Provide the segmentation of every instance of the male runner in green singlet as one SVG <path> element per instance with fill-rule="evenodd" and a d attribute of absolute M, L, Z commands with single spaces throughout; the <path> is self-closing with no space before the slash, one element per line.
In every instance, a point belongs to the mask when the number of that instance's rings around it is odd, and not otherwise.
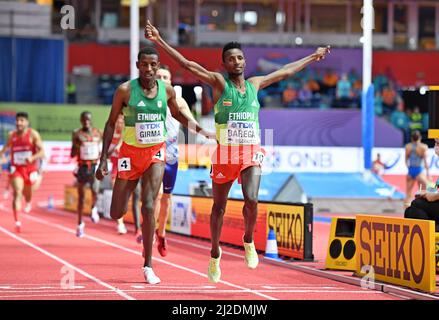
<path fill-rule="evenodd" d="M 200 80 L 212 87 L 215 105 L 215 120 L 218 145 L 212 159 L 212 167 L 211 176 L 212 180 L 213 204 L 210 223 L 212 247 L 208 270 L 208 279 L 215 283 L 220 280 L 221 272 L 219 264 L 221 256 L 221 249 L 219 245 L 221 231 L 228 195 L 233 182 L 237 177 L 242 186 L 244 201 L 243 211 L 245 230 L 243 241 L 245 252 L 245 264 L 252 269 L 256 268 L 259 262 L 253 238 L 257 215 L 258 193 L 260 184 L 261 166 L 265 151 L 260 147 L 259 126 L 258 112 L 260 107 L 257 97 L 258 90 L 289 77 L 301 70 L 311 63 L 325 58 L 329 51 L 329 46 L 319 48 L 312 54 L 295 62 L 289 63 L 278 70 L 265 76 L 256 76 L 245 80 L 244 75 L 245 61 L 244 54 L 239 43 L 233 42 L 226 44 L 223 49 L 222 58 L 223 66 L 228 74 L 228 78 L 224 78 L 222 74 L 209 71 L 195 62 L 188 60 L 163 40 L 155 27 L 148 20 L 145 30 L 145 38 L 155 42 L 167 52 L 180 66 L 189 71 Z"/>
<path fill-rule="evenodd" d="M 119 86 L 115 93 L 109 117 L 104 129 L 103 146 L 100 162 L 96 175 L 99 180 L 103 179 L 104 175 L 108 174 L 107 160 L 109 147 L 113 136 L 116 121 L 120 113 L 123 112 L 125 124 L 123 132 L 123 141 L 118 160 L 118 171 L 113 190 L 110 214 L 113 219 L 119 219 L 126 213 L 128 201 L 140 178 L 142 182 L 141 191 L 141 198 L 142 202 L 141 211 L 143 218 L 142 228 L 144 253 L 145 260 L 143 270 L 145 281 L 150 284 L 158 284 L 160 280 L 153 271 L 151 258 L 153 239 L 155 229 L 154 204 L 163 176 L 165 164 L 165 153 L 167 105 L 173 117 L 184 125 L 209 138 L 214 138 L 215 134 L 204 131 L 198 124 L 181 112 L 175 98 L 175 91 L 171 86 L 156 78 L 156 72 L 160 66 L 158 53 L 154 47 L 150 46 L 139 50 L 137 65 L 140 77 L 124 83 Z"/>

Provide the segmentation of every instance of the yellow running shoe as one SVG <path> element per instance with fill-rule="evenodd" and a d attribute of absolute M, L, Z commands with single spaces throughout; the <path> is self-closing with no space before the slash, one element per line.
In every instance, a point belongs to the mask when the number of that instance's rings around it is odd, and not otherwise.
<path fill-rule="evenodd" d="M 254 241 L 253 241 L 250 243 L 246 243 L 243 237 L 243 241 L 245 250 L 245 261 L 247 266 L 251 269 L 255 269 L 257 266 L 258 265 L 259 261 L 258 255 L 255 248 Z"/>
<path fill-rule="evenodd" d="M 220 261 L 222 253 L 222 251 L 220 247 L 219 249 L 219 257 L 217 258 L 213 258 L 211 257 L 209 261 L 208 274 L 208 278 L 210 282 L 215 283 L 219 282 L 221 276 Z"/>

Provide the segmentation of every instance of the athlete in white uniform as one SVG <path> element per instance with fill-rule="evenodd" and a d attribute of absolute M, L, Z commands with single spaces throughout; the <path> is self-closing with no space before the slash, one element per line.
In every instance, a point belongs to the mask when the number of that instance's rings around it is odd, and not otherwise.
<path fill-rule="evenodd" d="M 163 179 L 163 194 L 159 193 L 155 203 L 155 215 L 158 216 L 158 229 L 156 229 L 156 233 L 157 247 L 160 254 L 163 257 L 167 255 L 167 250 L 165 237 L 166 227 L 166 222 L 168 218 L 171 205 L 171 196 L 175 184 L 178 168 L 178 159 L 179 155 L 178 144 L 178 136 L 180 128 L 180 123 L 172 117 L 170 111 L 168 110 L 166 121 L 167 134 L 166 147 L 166 164 Z M 171 74 L 169 70 L 166 66 L 161 66 L 157 72 L 156 77 L 168 84 L 171 84 Z M 181 112 L 185 114 L 190 118 L 195 121 L 187 103 L 182 97 L 176 97 L 176 100 Z"/>

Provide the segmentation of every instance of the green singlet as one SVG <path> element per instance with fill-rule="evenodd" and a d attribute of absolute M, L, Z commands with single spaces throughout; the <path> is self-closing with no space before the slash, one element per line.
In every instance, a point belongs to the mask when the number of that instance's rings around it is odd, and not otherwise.
<path fill-rule="evenodd" d="M 227 146 L 256 145 L 260 143 L 259 128 L 259 112 L 260 106 L 257 97 L 257 92 L 254 86 L 249 81 L 245 80 L 246 92 L 241 94 L 229 79 L 225 79 L 225 87 L 221 96 L 215 105 L 215 122 L 217 139 L 221 145 Z"/>
<path fill-rule="evenodd" d="M 123 110 L 125 125 L 123 133 L 123 140 L 126 144 L 137 147 L 142 148 L 150 147 L 156 145 L 165 141 L 167 132 L 165 123 L 167 112 L 167 100 L 166 87 L 163 81 L 156 79 L 158 85 L 157 94 L 155 98 L 149 98 L 145 96 L 141 87 L 139 79 L 130 80 L 130 98 L 127 106 Z"/>

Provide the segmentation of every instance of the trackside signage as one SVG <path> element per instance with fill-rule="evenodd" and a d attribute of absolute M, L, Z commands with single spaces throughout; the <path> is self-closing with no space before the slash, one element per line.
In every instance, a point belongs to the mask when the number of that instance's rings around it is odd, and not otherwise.
<path fill-rule="evenodd" d="M 312 210 L 308 205 L 300 204 L 275 204 L 271 203 L 267 205 L 267 236 L 270 229 L 274 230 L 276 237 L 277 245 L 279 254 L 303 260 L 313 260 L 312 249 Z"/>
<path fill-rule="evenodd" d="M 429 292 L 434 292 L 436 288 L 435 277 L 435 225 L 433 221 L 374 216 L 356 215 L 356 242 L 358 247 L 356 273 L 362 276 L 367 275 L 360 270 L 366 270 L 365 266 L 372 266 L 376 280 L 387 282 Z"/>

